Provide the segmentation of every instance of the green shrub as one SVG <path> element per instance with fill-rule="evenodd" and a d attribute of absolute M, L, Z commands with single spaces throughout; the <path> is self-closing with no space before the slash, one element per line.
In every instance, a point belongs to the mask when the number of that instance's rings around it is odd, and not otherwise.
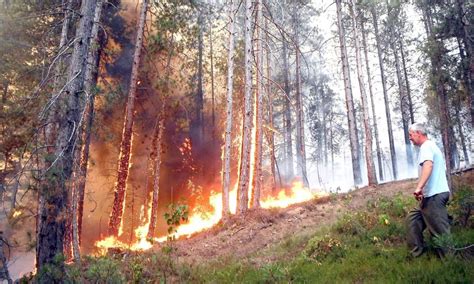
<path fill-rule="evenodd" d="M 455 224 L 459 224 L 465 227 L 473 227 L 474 222 L 472 222 L 472 213 L 474 206 L 474 191 L 472 186 L 466 185 L 460 185 L 455 191 L 453 198 L 448 206 L 449 213 L 453 216 Z"/>
<path fill-rule="evenodd" d="M 318 264 L 328 259 L 336 260 L 335 259 L 344 257 L 346 249 L 344 245 L 343 245 L 341 241 L 329 235 L 325 235 L 324 237 L 316 237 L 310 240 L 307 245 L 303 252 L 303 256 L 308 259 L 316 261 Z"/>
<path fill-rule="evenodd" d="M 88 280 L 95 283 L 121 283 L 125 282 L 124 276 L 121 272 L 121 264 L 113 259 L 106 257 L 102 257 L 97 259 L 93 259 L 88 268 L 85 274 Z"/>

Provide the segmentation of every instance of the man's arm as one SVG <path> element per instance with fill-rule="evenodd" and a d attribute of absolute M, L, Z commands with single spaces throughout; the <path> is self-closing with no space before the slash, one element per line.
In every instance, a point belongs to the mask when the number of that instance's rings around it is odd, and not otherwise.
<path fill-rule="evenodd" d="M 414 193 L 415 197 L 419 200 L 422 196 L 422 191 L 426 184 L 432 172 L 433 166 L 433 162 L 429 160 L 427 160 L 423 162 L 421 172 L 416 189 Z"/>

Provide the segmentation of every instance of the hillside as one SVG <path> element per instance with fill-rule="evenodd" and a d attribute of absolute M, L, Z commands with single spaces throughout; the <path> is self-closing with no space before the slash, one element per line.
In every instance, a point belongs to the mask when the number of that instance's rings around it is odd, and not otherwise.
<path fill-rule="evenodd" d="M 342 194 L 335 194 L 315 200 L 293 205 L 287 208 L 266 210 L 252 210 L 243 216 L 233 216 L 210 230 L 196 234 L 190 238 L 157 244 L 151 249 L 145 252 L 133 252 L 111 249 L 107 258 L 87 258 L 82 269 L 88 272 L 103 270 L 105 265 L 110 269 L 118 265 L 117 269 L 126 275 L 123 281 L 130 281 L 129 277 L 134 278 L 138 266 L 141 277 L 147 277 L 175 282 L 189 281 L 194 282 L 207 282 L 206 278 L 193 278 L 197 270 L 203 266 L 207 267 L 229 262 L 247 266 L 257 270 L 267 267 L 271 267 L 276 263 L 292 263 L 306 250 L 314 237 L 322 232 L 328 232 L 329 228 L 340 222 L 342 217 L 367 210 L 367 203 L 377 207 L 380 200 L 390 200 L 397 199 L 412 200 L 412 192 L 416 182 L 413 179 L 382 184 L 375 187 L 365 187 Z M 18 250 L 13 253 L 14 259 L 10 268 L 16 278 L 20 272 L 32 271 L 33 252 L 24 253 Z M 474 185 L 474 170 L 455 177 L 455 184 Z M 404 248 L 400 235 L 391 240 L 389 236 L 381 245 Z M 103 275 L 99 274 L 90 278 L 114 277 L 107 274 Z M 127 268 L 118 269 L 119 265 Z M 378 208 L 379 213 L 385 209 Z M 188 272 L 178 272 L 183 269 Z M 404 216 L 399 216 L 401 221 Z M 69 268 L 74 270 L 74 266 Z"/>

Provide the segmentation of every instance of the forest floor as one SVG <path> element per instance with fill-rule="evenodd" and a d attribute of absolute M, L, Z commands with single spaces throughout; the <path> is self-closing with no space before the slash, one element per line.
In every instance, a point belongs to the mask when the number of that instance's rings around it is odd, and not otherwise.
<path fill-rule="evenodd" d="M 213 228 L 204 232 L 198 233 L 187 239 L 177 240 L 171 243 L 173 254 L 180 263 L 194 265 L 230 258 L 239 259 L 245 259 L 253 265 L 259 267 L 277 260 L 283 260 L 276 254 L 269 254 L 261 253 L 267 249 L 286 241 L 294 235 L 303 236 L 310 236 L 320 229 L 333 224 L 345 214 L 356 212 L 365 209 L 369 200 L 376 200 L 383 197 L 390 198 L 400 194 L 410 197 L 416 185 L 416 179 L 405 180 L 385 183 L 374 187 L 364 187 L 346 193 L 334 194 L 321 198 L 279 209 L 267 209 L 249 210 L 246 215 L 233 216 L 221 222 Z M 13 280 L 34 269 L 34 249 L 28 251 L 25 247 L 13 247 L 9 265 L 10 274 Z M 474 185 L 474 171 L 472 169 L 456 176 L 456 180 L 465 184 Z M 163 248 L 163 244 L 157 244 L 148 252 L 159 251 Z M 295 248 L 295 255 L 303 249 Z M 284 258 L 292 258 L 292 255 L 285 255 Z"/>
<path fill-rule="evenodd" d="M 369 200 L 376 200 L 383 197 L 390 198 L 400 194 L 411 197 L 416 185 L 416 179 L 409 179 L 400 181 L 390 182 L 371 187 L 366 186 L 343 194 L 336 194 L 302 203 L 296 204 L 286 208 L 250 210 L 245 216 L 234 216 L 205 232 L 199 233 L 189 239 L 177 241 L 173 244 L 178 261 L 192 265 L 227 258 L 243 259 L 247 258 L 253 265 L 260 266 L 275 260 L 276 255 L 260 253 L 266 249 L 287 240 L 296 234 L 299 236 L 310 235 L 321 228 L 326 227 L 334 223 L 345 214 L 365 209 Z M 467 184 L 474 185 L 474 170 L 471 169 L 454 178 L 458 181 Z M 154 248 L 159 250 L 159 245 Z M 295 254 L 301 250 L 297 249 Z"/>
<path fill-rule="evenodd" d="M 345 214 L 362 209 L 366 206 L 368 200 L 383 197 L 392 197 L 400 192 L 404 195 L 411 195 L 416 185 L 416 180 L 411 179 L 381 184 L 375 187 L 363 187 L 347 193 L 333 195 L 293 205 L 286 208 L 249 210 L 246 215 L 234 216 L 208 231 L 199 233 L 189 239 L 176 241 L 174 245 L 175 253 L 180 261 L 190 264 L 196 264 L 228 257 L 240 259 L 250 257 L 255 265 L 259 266 L 273 261 L 272 256 L 258 256 L 258 252 L 284 241 L 296 234 L 300 235 L 311 234 L 320 228 L 332 224 Z"/>

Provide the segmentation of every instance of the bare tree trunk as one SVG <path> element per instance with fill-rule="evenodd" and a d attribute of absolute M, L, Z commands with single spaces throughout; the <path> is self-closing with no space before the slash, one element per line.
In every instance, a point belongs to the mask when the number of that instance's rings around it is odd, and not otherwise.
<path fill-rule="evenodd" d="M 373 9 L 372 7 L 371 12 L 373 20 L 374 30 L 378 55 L 379 66 L 380 68 L 382 86 L 384 98 L 385 111 L 386 115 L 388 136 L 389 138 L 389 144 L 393 176 L 396 181 L 398 179 L 397 158 L 396 156 L 394 142 L 391 118 L 389 103 L 387 91 L 385 74 L 384 69 L 383 62 L 383 58 L 379 36 L 377 17 L 374 7 Z"/>
<path fill-rule="evenodd" d="M 241 214 L 246 212 L 248 208 L 248 197 L 250 173 L 250 158 L 252 129 L 253 107 L 252 84 L 252 52 L 251 31 L 252 9 L 252 0 L 245 0 L 245 29 L 244 33 L 245 37 L 245 89 L 244 106 L 243 123 L 240 170 L 238 190 L 237 213 Z"/>
<path fill-rule="evenodd" d="M 454 194 L 454 188 L 452 187 L 451 170 L 451 156 L 450 147 L 451 143 L 449 133 L 449 118 L 447 96 L 444 85 L 443 72 L 441 64 L 442 62 L 442 55 L 445 48 L 442 43 L 435 38 L 432 32 L 433 22 L 432 24 L 431 7 L 424 6 L 422 10 L 427 36 L 433 50 L 430 54 L 431 70 L 431 83 L 436 91 L 438 104 L 440 124 L 441 124 L 441 133 L 446 163 L 446 170 L 449 186 Z"/>
<path fill-rule="evenodd" d="M 203 106 L 204 99 L 203 98 L 204 94 L 203 87 L 203 17 L 202 12 L 200 7 L 199 9 L 198 22 L 198 49 L 197 84 L 197 93 L 195 97 L 195 116 L 192 128 L 192 132 L 194 132 L 194 135 L 192 134 L 195 138 L 194 142 L 199 142 L 196 144 L 200 145 L 204 138 L 204 129 Z"/>
<path fill-rule="evenodd" d="M 262 162 L 262 155 L 263 133 L 262 129 L 263 125 L 263 83 L 263 31 L 262 0 L 257 0 L 257 34 L 256 48 L 257 54 L 256 63 L 257 67 L 256 82 L 257 86 L 256 99 L 256 122 L 255 153 L 254 172 L 252 194 L 252 207 L 256 208 L 260 208 L 260 196 L 263 185 Z"/>
<path fill-rule="evenodd" d="M 461 105 L 461 101 L 460 94 L 458 94 L 457 97 L 457 106 L 455 107 L 456 119 L 457 121 L 458 131 L 460 134 L 461 142 L 461 146 L 463 149 L 463 153 L 466 164 L 467 165 L 471 164 L 470 163 L 469 159 L 470 160 L 465 141 L 465 137 L 463 131 L 461 118 L 460 113 Z M 461 61 L 463 65 L 463 75 L 462 75 L 465 82 L 466 90 L 469 95 L 470 92 L 468 71 L 466 68 L 466 63 L 465 52 L 462 46 L 462 44 L 459 38 L 457 38 L 458 45 L 460 53 Z"/>
<path fill-rule="evenodd" d="M 408 105 L 410 117 L 410 120 L 411 124 L 415 123 L 414 115 L 412 98 L 410 85 L 409 82 L 409 78 L 408 73 L 405 56 L 404 48 L 402 40 L 400 36 L 399 40 L 400 46 L 400 50 L 404 75 L 406 87 L 406 93 L 408 101 Z"/>
<path fill-rule="evenodd" d="M 409 104 L 408 101 L 405 87 L 403 83 L 400 65 L 400 61 L 398 53 L 399 47 L 396 43 L 398 42 L 399 34 L 395 32 L 393 26 L 397 24 L 397 18 L 396 18 L 399 14 L 399 10 L 398 8 L 394 11 L 386 1 L 387 8 L 387 12 L 391 20 L 391 24 L 389 24 L 389 35 L 390 47 L 393 53 L 395 61 L 396 74 L 397 78 L 399 93 L 399 98 L 401 115 L 403 128 L 405 147 L 406 151 L 407 163 L 410 167 L 413 166 L 413 157 L 411 149 L 411 144 L 409 138 L 409 134 L 408 129 L 410 120 L 407 108 Z"/>
<path fill-rule="evenodd" d="M 284 102 L 284 113 L 285 117 L 284 119 L 285 131 L 285 135 L 284 139 L 285 143 L 285 163 L 286 167 L 285 169 L 286 173 L 285 174 L 286 178 L 290 180 L 294 177 L 292 145 L 292 131 L 291 108 L 290 86 L 289 79 L 289 74 L 288 51 L 288 43 L 286 38 L 282 32 L 282 43 L 283 47 L 282 51 L 284 70 L 282 70 L 284 78 L 284 91 L 285 95 Z M 284 11 L 282 9 L 282 15 L 284 15 Z M 283 17 L 283 23 L 285 20 Z"/>
<path fill-rule="evenodd" d="M 114 199 L 113 208 L 110 216 L 108 230 L 109 235 L 114 236 L 118 236 L 121 228 L 124 207 L 126 183 L 127 183 L 132 141 L 132 133 L 134 114 L 134 109 L 137 85 L 141 53 L 142 49 L 144 29 L 147 10 L 148 0 L 143 0 L 138 25 L 134 56 L 127 105 L 126 105 L 124 125 L 120 150 L 119 162 L 117 174 L 118 178 L 114 193 Z"/>
<path fill-rule="evenodd" d="M 55 68 L 53 86 L 53 94 L 56 94 L 62 87 L 66 83 L 67 77 L 67 64 L 65 64 L 65 54 L 67 54 L 68 47 L 66 46 L 68 39 L 68 33 L 73 11 L 72 10 L 73 0 L 68 0 L 66 6 L 64 9 L 64 18 L 62 26 L 61 33 L 60 41 L 58 50 L 57 61 Z M 72 258 L 72 219 L 67 217 L 66 223 L 66 227 L 64 247 L 64 254 L 68 260 Z M 66 208 L 68 217 L 72 215 L 71 208 L 71 203 Z M 72 196 L 68 196 L 68 202 L 71 202 Z M 54 105 L 53 108 L 57 108 L 57 105 Z M 67 194 L 71 194 L 70 190 Z M 46 144 L 53 145 L 48 143 Z"/>
<path fill-rule="evenodd" d="M 268 29 L 268 18 L 264 17 L 266 36 L 266 44 L 267 48 L 265 49 L 266 61 L 266 78 L 267 76 L 266 84 L 266 94 L 268 98 L 268 122 L 270 130 L 267 131 L 268 135 L 268 142 L 270 150 L 270 156 L 271 178 L 271 188 L 273 193 L 276 189 L 276 170 L 277 164 L 275 154 L 274 132 L 273 109 L 273 101 L 271 83 L 271 66 L 270 49 L 269 45 L 270 43 Z M 281 185 L 281 179 L 280 181 L 280 187 Z"/>
<path fill-rule="evenodd" d="M 91 38 L 87 61 L 84 83 L 84 88 L 87 99 L 84 114 L 84 123 L 81 140 L 82 146 L 80 156 L 79 168 L 75 170 L 75 175 L 72 196 L 72 232 L 73 254 L 75 262 L 80 263 L 80 249 L 82 226 L 83 211 L 85 186 L 87 175 L 87 170 L 89 155 L 89 150 L 94 113 L 95 88 L 97 80 L 101 46 L 99 42 L 99 31 L 103 2 L 102 0 L 97 0 L 95 11 L 94 20 L 91 33 Z"/>
<path fill-rule="evenodd" d="M 157 222 L 158 216 L 159 195 L 160 185 L 159 187 L 160 179 L 160 167 L 161 163 L 162 141 L 163 134 L 164 128 L 164 113 L 163 108 L 161 112 L 158 116 L 156 121 L 155 126 L 152 143 L 152 147 L 149 162 L 151 165 L 151 172 L 153 180 L 152 200 L 151 209 L 150 219 L 147 237 L 149 239 L 153 238 Z"/>
<path fill-rule="evenodd" d="M 214 65 L 213 44 L 212 31 L 212 27 L 211 25 L 209 34 L 210 54 L 210 61 L 211 75 L 211 94 L 212 122 L 212 136 L 214 140 L 215 132 L 215 96 L 214 75 Z"/>
<path fill-rule="evenodd" d="M 474 41 L 473 37 L 474 29 L 472 21 L 472 17 L 467 16 L 471 14 L 467 11 L 469 8 L 468 3 L 471 3 L 471 10 L 472 8 L 472 3 L 469 1 L 461 0 L 457 0 L 458 13 L 463 25 L 463 34 L 462 38 L 465 46 L 466 56 L 465 60 L 463 60 L 464 70 L 466 74 L 468 79 L 466 83 L 469 96 L 471 121 L 471 127 L 474 127 Z"/>
<path fill-rule="evenodd" d="M 368 58 L 368 52 L 366 38 L 364 28 L 364 22 L 365 21 L 361 20 L 362 38 L 362 43 L 364 51 L 365 59 L 366 70 L 368 77 L 369 94 L 371 103 L 371 107 L 373 115 L 374 134 L 375 138 L 377 157 L 379 176 L 380 181 L 383 181 L 384 179 L 382 160 L 381 154 L 380 143 L 378 132 L 378 127 L 375 108 L 373 91 L 372 84 L 372 80 L 370 68 Z"/>
<path fill-rule="evenodd" d="M 299 35 L 298 31 L 299 27 L 299 20 L 298 15 L 294 15 L 295 32 L 296 66 L 296 97 L 295 95 L 296 103 L 296 118 L 297 116 L 296 128 L 297 132 L 296 137 L 296 146 L 297 162 L 298 174 L 302 177 L 303 183 L 305 187 L 309 187 L 309 182 L 307 174 L 306 161 L 305 143 L 304 124 L 304 110 L 302 101 L 301 84 L 301 67 L 300 58 L 301 56 L 299 48 Z"/>
<path fill-rule="evenodd" d="M 60 41 L 58 51 L 58 59 L 55 70 L 53 86 L 53 92 L 56 93 L 61 84 L 66 83 L 64 82 L 65 76 L 65 70 L 66 65 L 64 63 L 64 55 L 66 52 L 66 44 L 68 40 L 68 36 L 69 28 L 72 16 L 72 10 L 73 0 L 67 0 L 66 8 L 64 6 L 64 18 L 62 26 Z"/>
<path fill-rule="evenodd" d="M 349 133 L 351 153 L 353 174 L 354 184 L 362 184 L 359 152 L 358 133 L 356 123 L 356 119 L 353 99 L 352 92 L 348 59 L 346 47 L 345 35 L 345 31 L 342 22 L 342 9 L 341 0 L 336 0 L 337 12 L 338 30 L 341 52 L 341 57 L 342 61 L 343 69 L 347 114 Z"/>
<path fill-rule="evenodd" d="M 57 96 L 55 111 L 48 114 L 48 122 L 45 133 L 55 135 L 47 137 L 45 141 L 55 143 L 47 145 L 48 154 L 45 160 L 45 179 L 41 188 L 38 220 L 39 227 L 37 234 L 37 271 L 42 272 L 46 265 L 53 263 L 56 256 L 63 253 L 65 243 L 71 243 L 70 239 L 66 239 L 66 220 L 69 219 L 66 208 L 69 203 L 68 193 L 70 188 L 74 163 L 77 157 L 78 138 L 81 134 L 80 123 L 81 113 L 84 108 L 84 103 L 81 97 L 83 92 L 84 76 L 89 45 L 89 39 L 91 31 L 96 0 L 83 0 L 81 10 L 81 17 L 78 28 L 68 76 L 67 85 L 63 88 L 66 92 L 62 92 Z M 49 282 L 51 276 L 46 274 L 43 281 Z M 59 269 L 63 269 L 62 264 Z"/>
<path fill-rule="evenodd" d="M 229 46 L 227 62 L 228 61 L 227 83 L 226 106 L 226 121 L 225 140 L 224 153 L 223 168 L 222 173 L 223 171 L 222 205 L 222 216 L 228 216 L 230 213 L 229 202 L 230 180 L 230 169 L 231 149 L 232 139 L 231 135 L 232 130 L 233 96 L 233 82 L 235 41 L 234 40 L 235 21 L 236 5 L 235 0 L 230 0 L 229 7 Z"/>
<path fill-rule="evenodd" d="M 372 150 L 372 136 L 370 123 L 369 118 L 369 112 L 367 104 L 367 98 L 364 81 L 364 77 L 362 69 L 362 61 L 360 53 L 360 45 L 359 40 L 360 28 L 357 19 L 357 8 L 356 8 L 353 0 L 351 0 L 350 9 L 352 16 L 352 24 L 355 42 L 356 56 L 356 61 L 358 77 L 359 87 L 361 94 L 362 109 L 365 134 L 365 153 L 368 181 L 368 186 L 377 185 L 377 180 L 373 161 Z"/>

